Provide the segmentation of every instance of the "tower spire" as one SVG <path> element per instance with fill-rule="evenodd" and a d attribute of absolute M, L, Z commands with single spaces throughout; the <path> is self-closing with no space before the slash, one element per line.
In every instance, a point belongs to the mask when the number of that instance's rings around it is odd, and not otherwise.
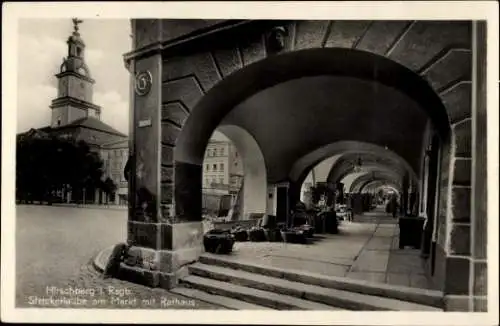
<path fill-rule="evenodd" d="M 73 25 L 74 31 L 73 30 L 73 35 L 78 36 L 79 36 L 79 27 L 78 25 L 84 22 L 82 21 L 84 20 L 79 19 L 75 17 L 76 18 L 72 18 Z"/>

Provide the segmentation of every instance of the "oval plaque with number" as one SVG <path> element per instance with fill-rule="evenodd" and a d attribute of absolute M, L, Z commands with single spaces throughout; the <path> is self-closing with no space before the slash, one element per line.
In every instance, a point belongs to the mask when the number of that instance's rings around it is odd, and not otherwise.
<path fill-rule="evenodd" d="M 136 75 L 135 82 L 135 89 L 136 93 L 140 96 L 142 96 L 146 95 L 150 91 L 152 84 L 152 76 L 150 72 L 148 71 L 144 71 L 146 72 L 141 72 Z"/>

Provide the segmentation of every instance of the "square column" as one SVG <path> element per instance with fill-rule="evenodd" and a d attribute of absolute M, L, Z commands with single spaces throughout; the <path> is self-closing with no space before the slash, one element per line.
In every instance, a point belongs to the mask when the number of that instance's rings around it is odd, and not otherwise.
<path fill-rule="evenodd" d="M 128 258 L 121 264 L 118 277 L 123 279 L 153 287 L 171 288 L 176 286 L 180 276 L 186 273 L 186 265 L 197 260 L 202 251 L 203 228 L 201 220 L 201 166 L 181 163 L 174 164 L 174 153 L 177 136 L 182 126 L 177 123 L 179 112 L 170 105 L 163 103 L 163 94 L 172 90 L 163 83 L 163 59 L 160 52 L 146 56 L 132 58 L 128 63 L 131 74 L 130 143 L 131 171 L 129 181 L 129 212 L 127 241 L 131 246 L 128 253 Z M 161 41 L 162 33 L 161 20 L 153 19 L 132 20 L 135 49 Z"/>
<path fill-rule="evenodd" d="M 473 311 L 482 312 L 487 311 L 487 272 L 486 247 L 487 235 L 486 228 L 487 212 L 486 208 L 487 200 L 487 180 L 485 172 L 486 160 L 486 82 L 485 78 L 486 60 L 486 23 L 473 21 L 472 28 L 471 54 L 472 58 L 471 89 L 471 110 L 468 117 L 452 125 L 453 147 L 451 151 L 451 170 L 449 186 L 449 208 L 447 226 L 447 240 L 445 244 L 446 258 L 446 264 L 444 288 L 446 311 Z"/>

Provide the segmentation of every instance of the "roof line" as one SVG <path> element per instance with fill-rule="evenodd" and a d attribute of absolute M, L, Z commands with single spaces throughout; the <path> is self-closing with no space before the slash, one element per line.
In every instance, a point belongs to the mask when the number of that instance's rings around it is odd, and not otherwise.
<path fill-rule="evenodd" d="M 128 137 L 127 135 L 127 139 L 117 140 L 101 144 L 101 146 L 105 146 L 114 144 L 130 140 L 128 138 Z"/>

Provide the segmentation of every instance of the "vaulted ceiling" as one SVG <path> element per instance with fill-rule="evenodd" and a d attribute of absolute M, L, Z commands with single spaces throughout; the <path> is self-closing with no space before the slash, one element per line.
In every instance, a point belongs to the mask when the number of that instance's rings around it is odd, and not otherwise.
<path fill-rule="evenodd" d="M 252 96 L 235 107 L 224 119 L 222 124 L 230 124 L 239 126 L 246 130 L 255 138 L 261 149 L 265 159 L 269 182 L 276 182 L 285 180 L 295 162 L 306 154 L 331 143 L 345 140 L 365 142 L 388 148 L 402 157 L 414 170 L 418 170 L 420 151 L 423 134 L 428 118 L 426 114 L 412 99 L 395 89 L 378 83 L 349 77 L 327 76 L 317 76 L 295 79 L 264 90 Z"/>

